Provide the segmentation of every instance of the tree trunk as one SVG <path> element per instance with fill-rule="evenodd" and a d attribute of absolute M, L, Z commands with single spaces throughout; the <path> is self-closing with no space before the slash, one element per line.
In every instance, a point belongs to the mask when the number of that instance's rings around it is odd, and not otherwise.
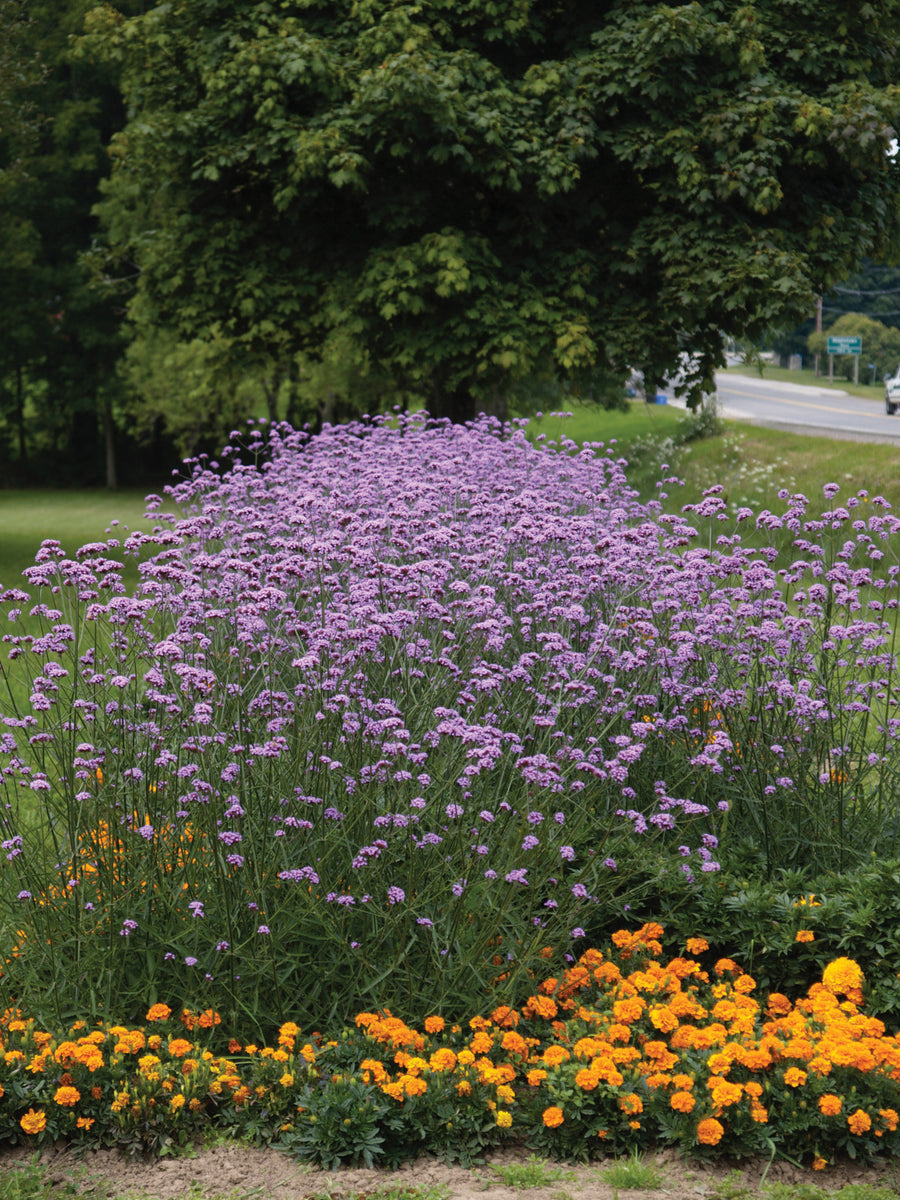
<path fill-rule="evenodd" d="M 105 450 L 106 476 L 106 487 L 110 490 L 118 490 L 115 445 L 115 433 L 111 405 L 107 396 L 103 396 L 102 404 Z"/>
<path fill-rule="evenodd" d="M 16 424 L 20 467 L 26 468 L 28 463 L 27 447 L 24 418 L 24 404 L 22 370 L 21 364 L 17 364 L 16 369 L 15 423 Z"/>

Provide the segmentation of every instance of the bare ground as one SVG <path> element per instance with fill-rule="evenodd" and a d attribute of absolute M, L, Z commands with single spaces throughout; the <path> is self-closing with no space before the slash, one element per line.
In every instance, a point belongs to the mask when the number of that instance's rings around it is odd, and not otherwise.
<path fill-rule="evenodd" d="M 45 1150 L 41 1159 L 53 1183 L 74 1182 L 88 1195 L 163 1200 L 227 1200 L 321 1200 L 327 1194 L 341 1200 L 363 1200 L 385 1188 L 427 1188 L 444 1185 L 450 1200 L 514 1200 L 523 1193 L 507 1186 L 492 1166 L 528 1161 L 528 1153 L 510 1149 L 492 1155 L 483 1166 L 467 1169 L 424 1158 L 396 1169 L 343 1169 L 333 1173 L 293 1162 L 277 1151 L 251 1148 L 235 1143 L 199 1151 L 195 1156 L 157 1160 L 129 1159 L 114 1151 L 90 1151 L 77 1158 L 67 1148 Z M 864 1167 L 848 1162 L 815 1173 L 784 1163 L 709 1164 L 685 1162 L 669 1151 L 654 1158 L 664 1175 L 660 1188 L 653 1191 L 628 1191 L 628 1200 L 700 1200 L 711 1195 L 726 1178 L 730 1194 L 741 1184 L 755 1189 L 764 1178 L 766 1183 L 816 1183 L 832 1191 L 854 1182 L 900 1189 L 900 1168 L 894 1160 Z M 545 1187 L 528 1189 L 528 1200 L 619 1200 L 619 1193 L 602 1178 L 606 1164 L 601 1162 L 586 1166 L 561 1166 L 566 1175 Z M 32 1157 L 27 1149 L 0 1151 L 0 1197 L 6 1194 L 2 1174 Z"/>

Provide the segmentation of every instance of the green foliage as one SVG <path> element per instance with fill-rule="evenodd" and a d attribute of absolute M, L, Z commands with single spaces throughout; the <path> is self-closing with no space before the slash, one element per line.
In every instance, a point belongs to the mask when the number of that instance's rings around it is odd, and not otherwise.
<path fill-rule="evenodd" d="M 326 1088 L 312 1087 L 300 1096 L 305 1119 L 297 1129 L 284 1136 L 284 1145 L 298 1157 L 311 1159 L 330 1169 L 361 1162 L 369 1168 L 385 1155 L 385 1138 L 381 1126 L 391 1107 L 389 1100 L 379 1097 L 359 1080 L 337 1078 Z"/>
<path fill-rule="evenodd" d="M 698 353 L 689 382 L 696 401 L 719 359 L 723 334 L 754 336 L 810 309 L 813 293 L 843 277 L 861 255 L 888 246 L 898 213 L 897 164 L 886 154 L 894 124 L 898 0 L 879 0 L 851 13 L 837 0 L 815 7 L 779 3 L 598 6 L 573 0 L 550 6 L 443 1 L 419 7 L 369 0 L 346 10 L 319 0 L 233 0 L 229 3 L 158 6 L 128 20 L 120 4 L 91 12 L 83 48 L 120 69 L 131 120 L 112 142 L 113 170 L 101 208 L 112 250 L 126 264 L 138 263 L 141 320 L 170 327 L 180 342 L 225 338 L 233 363 L 250 372 L 264 362 L 326 361 L 338 341 L 352 360 L 384 374 L 404 393 L 423 395 L 434 413 L 462 419 L 479 407 L 502 414 L 508 392 L 530 378 L 571 379 L 580 387 L 599 369 L 621 379 L 633 364 L 658 379 L 687 346 Z"/>

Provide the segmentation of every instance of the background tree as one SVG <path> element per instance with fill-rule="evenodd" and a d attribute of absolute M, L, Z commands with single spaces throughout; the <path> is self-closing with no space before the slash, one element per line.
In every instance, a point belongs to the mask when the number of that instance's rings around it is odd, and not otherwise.
<path fill-rule="evenodd" d="M 116 484 L 117 412 L 123 393 L 116 366 L 124 344 L 119 331 L 124 312 L 121 300 L 97 292 L 82 258 L 97 235 L 99 225 L 91 210 L 99 197 L 98 182 L 109 169 L 106 146 L 125 118 L 114 72 L 105 66 L 72 59 L 69 38 L 79 32 L 90 0 L 28 0 L 27 9 L 13 0 L 0 0 L 0 234 L 4 248 L 0 269 L 0 451 L 5 479 L 65 479 Z M 129 11 L 137 12 L 141 2 L 134 0 Z"/>
<path fill-rule="evenodd" d="M 640 0 L 433 0 L 427 5 L 370 0 L 340 6 L 325 0 L 208 0 L 197 4 L 160 6 L 130 19 L 110 5 L 90 15 L 88 48 L 119 66 L 131 120 L 112 143 L 113 169 L 102 210 L 113 249 L 138 267 L 142 320 L 171 328 L 179 339 L 216 339 L 239 369 L 322 359 L 335 344 L 440 414 L 463 419 L 480 407 L 502 411 L 506 389 L 537 374 L 573 377 L 641 365 L 655 379 L 688 348 L 698 355 L 691 382 L 699 388 L 718 362 L 723 334 L 754 337 L 810 310 L 814 292 L 843 278 L 862 256 L 885 248 L 900 216 L 896 163 L 887 155 L 897 112 L 898 0 L 865 3 L 708 0 L 672 5 Z"/>

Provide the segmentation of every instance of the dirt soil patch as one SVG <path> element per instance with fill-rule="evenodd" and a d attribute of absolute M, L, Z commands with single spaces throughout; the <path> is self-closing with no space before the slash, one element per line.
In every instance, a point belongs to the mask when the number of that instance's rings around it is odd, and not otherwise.
<path fill-rule="evenodd" d="M 338 1200 L 363 1200 L 384 1189 L 432 1188 L 443 1185 L 450 1200 L 513 1200 L 524 1193 L 506 1185 L 493 1167 L 528 1161 L 526 1151 L 506 1150 L 491 1155 L 483 1165 L 468 1170 L 423 1157 L 396 1170 L 347 1168 L 332 1172 L 296 1163 L 277 1151 L 247 1147 L 236 1143 L 203 1150 L 190 1157 L 160 1159 L 130 1159 L 115 1151 L 89 1151 L 77 1157 L 68 1149 L 47 1149 L 40 1158 L 54 1183 L 73 1182 L 89 1197 L 99 1182 L 110 1197 L 145 1197 L 149 1200 L 227 1200 L 308 1200 L 329 1195 Z M 743 1185 L 755 1190 L 763 1180 L 768 1184 L 816 1183 L 832 1191 L 854 1182 L 897 1188 L 900 1178 L 897 1162 L 890 1161 L 865 1167 L 849 1162 L 816 1173 L 781 1162 L 753 1161 L 741 1164 L 684 1162 L 673 1152 L 663 1152 L 653 1159 L 664 1175 L 660 1187 L 651 1191 L 628 1190 L 628 1200 L 695 1200 L 712 1195 L 727 1178 L 730 1194 Z M 566 1175 L 545 1187 L 527 1189 L 528 1200 L 619 1200 L 622 1189 L 615 1189 L 602 1178 L 609 1161 L 583 1166 L 562 1165 Z M 2 1174 L 33 1156 L 20 1147 L 0 1152 L 0 1197 L 4 1194 Z"/>

